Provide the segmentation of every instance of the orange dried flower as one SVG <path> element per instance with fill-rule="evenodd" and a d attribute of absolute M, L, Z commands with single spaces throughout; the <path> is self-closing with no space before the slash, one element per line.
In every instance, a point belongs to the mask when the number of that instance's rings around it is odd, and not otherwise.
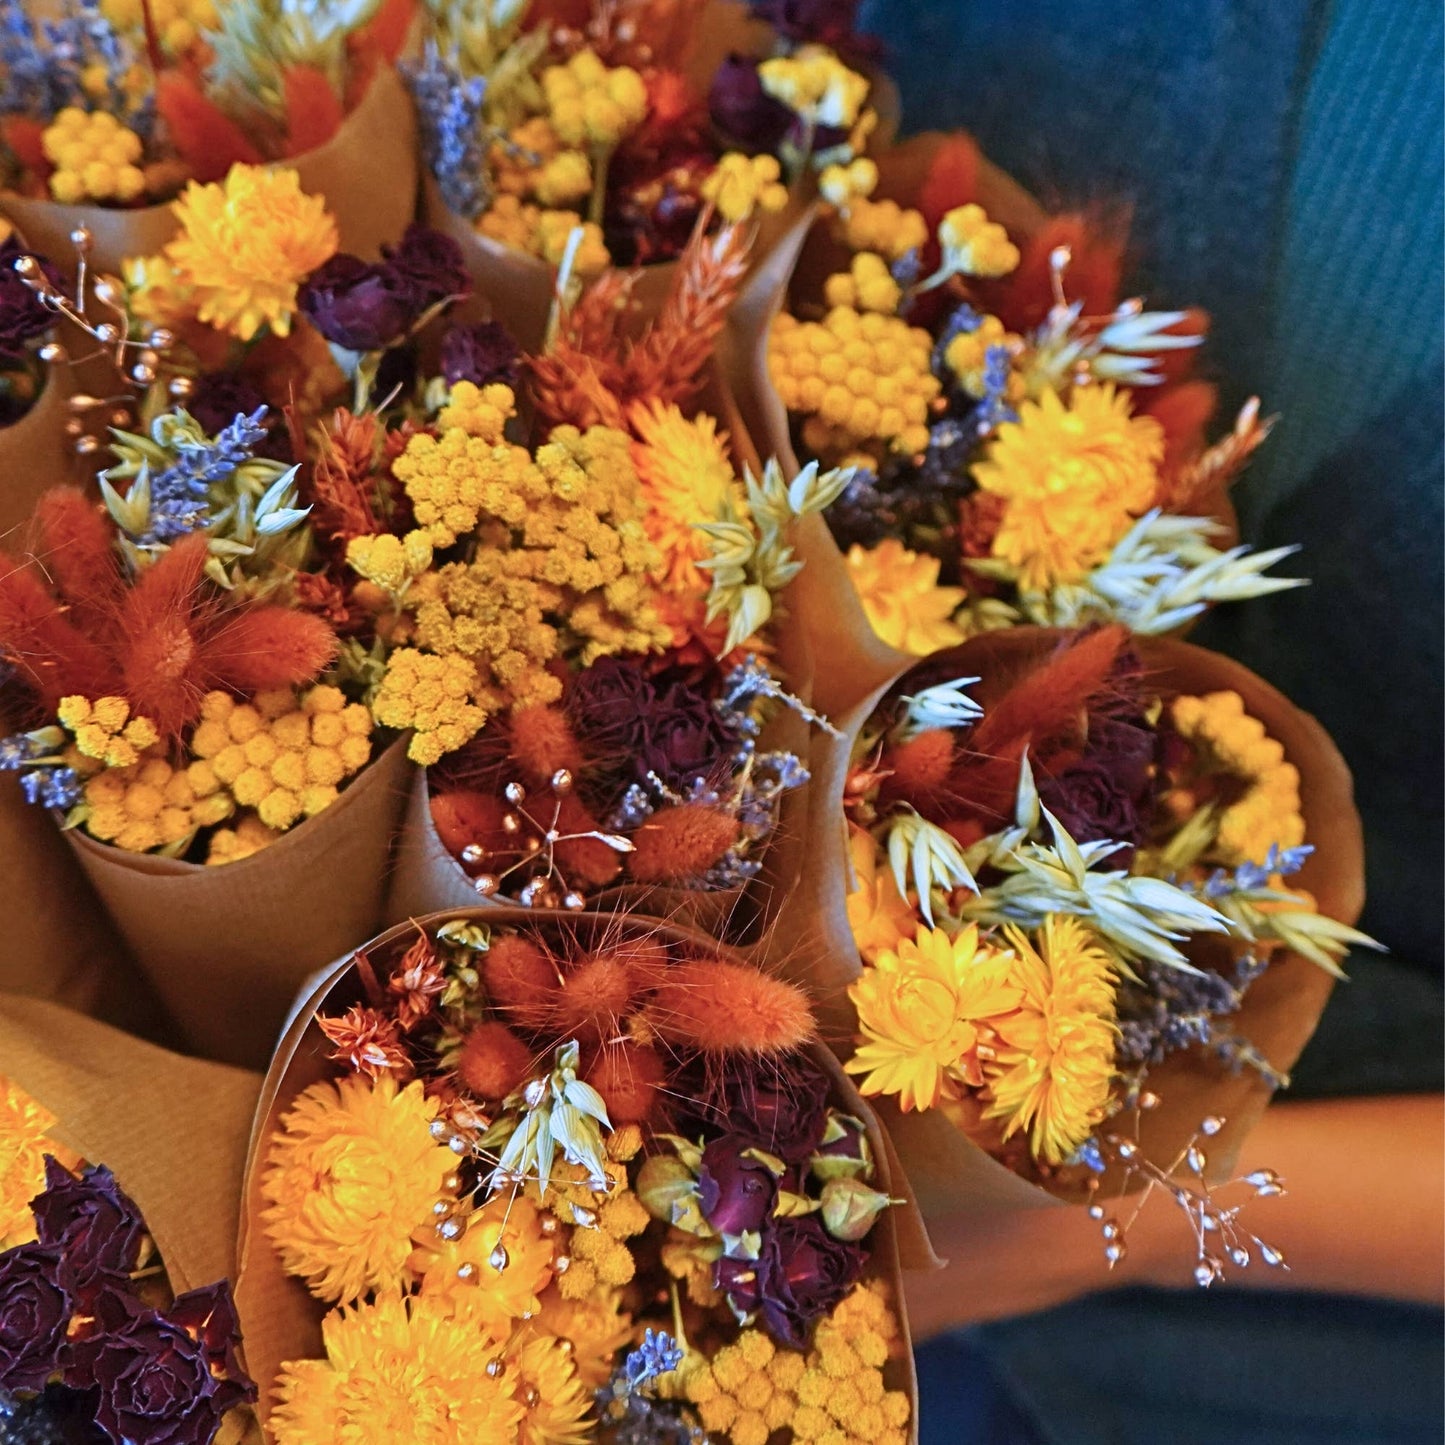
<path fill-rule="evenodd" d="M 651 883 L 677 882 L 698 877 L 720 860 L 727 850 L 738 842 L 740 829 L 737 818 L 721 809 L 697 803 L 686 803 L 662 808 L 653 813 L 632 837 L 634 848 L 628 859 L 629 872 L 640 882 Z"/>
<path fill-rule="evenodd" d="M 814 1036 L 814 1022 L 806 998 L 797 987 L 747 966 L 713 958 L 675 964 L 659 982 L 646 1014 L 647 1024 L 665 1042 L 691 1046 L 713 1053 L 740 1052 L 773 1054 L 800 1047 Z"/>
<path fill-rule="evenodd" d="M 371 1008 L 353 1006 L 337 1019 L 318 1016 L 317 1022 L 333 1046 L 331 1059 L 373 1079 L 388 1075 L 404 1080 L 411 1075 L 411 1062 L 402 1041 L 400 1028 L 396 1020 Z"/>

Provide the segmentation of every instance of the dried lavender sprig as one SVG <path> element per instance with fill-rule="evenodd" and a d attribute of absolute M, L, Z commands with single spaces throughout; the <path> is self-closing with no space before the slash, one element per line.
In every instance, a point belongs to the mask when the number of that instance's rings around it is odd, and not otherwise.
<path fill-rule="evenodd" d="M 206 526 L 210 487 L 232 475 L 240 466 L 253 459 L 255 448 L 266 438 L 265 418 L 268 408 L 262 405 L 249 415 L 239 414 L 213 438 L 195 444 L 177 433 L 178 460 L 150 480 L 151 510 L 148 529 L 138 539 L 142 545 L 153 545 L 174 540 Z"/>
<path fill-rule="evenodd" d="M 455 58 L 443 58 L 435 40 L 428 41 L 421 62 L 402 62 L 401 70 L 417 106 L 424 158 L 439 186 L 444 200 L 455 213 L 470 220 L 483 213 L 492 199 L 483 147 L 483 110 L 488 84 L 484 76 L 465 77 Z"/>

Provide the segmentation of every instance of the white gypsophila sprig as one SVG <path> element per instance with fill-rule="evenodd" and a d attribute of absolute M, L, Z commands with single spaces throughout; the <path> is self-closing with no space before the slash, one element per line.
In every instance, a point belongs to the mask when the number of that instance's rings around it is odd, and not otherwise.
<path fill-rule="evenodd" d="M 933 896 L 936 891 L 947 896 L 960 887 L 978 893 L 978 886 L 958 844 L 948 833 L 910 808 L 891 815 L 886 822 L 886 846 L 891 870 L 900 894 L 906 898 L 911 885 L 916 894 L 919 911 L 930 926 L 934 924 Z"/>
<path fill-rule="evenodd" d="M 978 676 L 970 676 L 941 683 L 902 696 L 903 711 L 892 731 L 895 742 L 905 742 L 923 732 L 936 729 L 951 729 L 969 725 L 983 716 L 983 707 L 963 689 L 981 681 Z"/>

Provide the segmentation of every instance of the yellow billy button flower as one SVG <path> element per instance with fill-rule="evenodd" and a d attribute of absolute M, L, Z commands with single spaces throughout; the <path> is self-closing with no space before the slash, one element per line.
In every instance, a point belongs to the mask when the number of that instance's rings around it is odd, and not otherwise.
<path fill-rule="evenodd" d="M 1067 406 L 1053 389 L 1019 407 L 1019 420 L 1002 424 L 972 473 L 980 488 L 1004 500 L 1003 515 L 990 548 L 993 556 L 1017 569 L 1022 590 L 1047 591 L 1061 583 L 1081 580 L 1155 500 L 1164 445 L 1162 428 L 1153 418 L 1132 416 L 1129 400 L 1110 384 L 1074 387 Z"/>
<path fill-rule="evenodd" d="M 915 938 L 901 940 L 896 950 L 884 950 L 849 989 L 864 1040 L 844 1069 L 864 1077 L 859 1090 L 865 1095 L 896 1095 L 903 1111 L 934 1107 L 945 1094 L 955 1097 L 961 1084 L 976 1087 L 983 1082 L 980 1048 L 991 1036 L 991 1024 L 1019 1007 L 1019 988 L 1010 981 L 1011 955 L 980 942 L 976 925 L 970 925 L 952 939 L 941 929 L 919 928 Z"/>
<path fill-rule="evenodd" d="M 181 283 L 193 289 L 199 319 L 246 342 L 265 326 L 282 336 L 289 334 L 299 283 L 337 252 L 338 230 L 321 197 L 303 194 L 296 171 L 235 164 L 222 183 L 203 185 L 193 182 L 173 205 L 181 231 L 164 250 Z"/>
<path fill-rule="evenodd" d="M 986 393 L 986 372 L 988 353 L 992 348 L 1002 346 L 1012 353 L 1020 347 L 1022 341 L 1017 335 L 1007 332 L 999 318 L 985 314 L 973 331 L 959 332 L 945 349 L 945 362 L 968 394 L 981 399 Z M 1022 377 L 1012 369 L 1009 374 L 1006 400 L 1015 405 L 1022 400 L 1025 388 Z"/>
<path fill-rule="evenodd" d="M 546 208 L 569 207 L 589 195 L 593 180 L 591 164 L 586 154 L 578 150 L 564 150 L 548 160 L 535 174 L 533 188 L 537 198 Z"/>
<path fill-rule="evenodd" d="M 128 702 L 120 696 L 101 697 L 92 702 L 81 696 L 69 696 L 61 699 L 57 713 L 60 723 L 74 735 L 77 749 L 83 756 L 98 760 L 107 768 L 127 767 L 138 762 L 142 754 L 158 742 L 158 730 L 149 719 L 131 716 Z"/>
<path fill-rule="evenodd" d="M 55 168 L 48 181 L 52 198 L 66 205 L 87 202 L 127 203 L 139 199 L 145 191 L 145 177 L 140 165 L 144 154 L 141 138 L 106 111 L 88 113 L 76 107 L 63 108 L 42 135 L 42 151 Z"/>
<path fill-rule="evenodd" d="M 646 115 L 648 103 L 646 87 L 639 72 L 627 66 L 608 68 L 591 49 L 582 49 L 564 64 L 544 69 L 541 79 L 553 129 L 565 144 L 610 148 L 640 124 Z"/>
<path fill-rule="evenodd" d="M 477 220 L 478 233 L 490 239 L 537 256 L 554 267 L 561 262 L 573 230 L 580 226 L 585 234 L 572 263 L 575 274 L 584 278 L 598 275 L 611 261 L 600 227 L 591 222 L 584 222 L 578 213 L 564 209 L 544 209 L 524 202 L 515 196 L 501 195 Z"/>
<path fill-rule="evenodd" d="M 390 1075 L 374 1080 L 355 1075 L 312 1085 L 299 1096 L 271 1140 L 262 1180 L 263 1226 L 288 1272 L 302 1278 L 319 1299 L 348 1302 L 372 1290 L 392 1290 L 406 1280 L 414 1233 L 433 1223 L 433 1205 L 446 1196 L 445 1180 L 455 1166 L 455 1155 L 429 1131 L 437 1111 L 418 1080 L 400 1088 Z"/>
<path fill-rule="evenodd" d="M 788 201 L 788 191 L 781 181 L 781 167 L 775 156 L 764 154 L 750 157 L 740 152 L 728 152 L 721 157 L 716 167 L 704 180 L 701 189 L 703 199 L 713 203 L 722 219 L 730 223 L 741 223 L 758 210 L 769 212 L 781 211 Z"/>
<path fill-rule="evenodd" d="M 859 201 L 871 196 L 879 181 L 879 174 L 876 162 L 866 157 L 859 157 L 846 165 L 830 164 L 821 171 L 818 178 L 819 193 L 824 200 L 841 212 L 846 213 Z"/>
<path fill-rule="evenodd" d="M 966 598 L 965 589 L 938 585 L 939 559 L 905 549 L 896 538 L 886 538 L 871 550 L 855 543 L 846 555 L 847 568 L 871 627 L 883 641 L 902 651 L 921 656 L 964 641 L 964 632 L 952 619 Z"/>
<path fill-rule="evenodd" d="M 786 105 L 810 125 L 849 129 L 856 122 L 869 91 L 869 83 L 866 77 L 849 69 L 834 52 L 821 44 L 802 45 L 790 55 L 764 60 L 757 69 L 764 92 Z"/>
<path fill-rule="evenodd" d="M 196 763 L 178 770 L 166 757 L 147 755 L 130 767 L 110 767 L 86 780 L 84 789 L 85 829 L 91 836 L 127 851 L 147 852 L 159 849 L 179 849 L 199 829 L 223 822 L 235 810 L 232 799 L 206 764 Z"/>
<path fill-rule="evenodd" d="M 1021 255 L 1001 225 L 990 221 L 981 206 L 970 202 L 945 214 L 939 225 L 938 233 L 943 269 L 950 273 L 989 278 L 1006 275 L 1017 267 Z"/>
<path fill-rule="evenodd" d="M 825 282 L 824 295 L 828 306 L 850 307 L 862 312 L 875 312 L 890 316 L 894 314 L 902 297 L 902 290 L 894 279 L 884 258 L 877 254 L 867 251 L 854 254 L 848 271 L 830 276 Z"/>
<path fill-rule="evenodd" d="M 1033 942 L 1016 927 L 1006 930 L 1014 955 L 1009 970 L 1009 982 L 1021 991 L 1018 1009 L 995 1022 L 995 1057 L 985 1065 L 986 1096 L 990 1099 L 984 1117 L 1004 1120 L 1003 1138 L 1026 1130 L 1033 1155 L 1044 1163 L 1061 1164 L 1085 1141 L 1107 1111 L 1116 1053 L 1114 960 L 1076 916 L 1048 915 Z"/>
<path fill-rule="evenodd" d="M 921 212 L 911 208 L 901 208 L 897 202 L 887 199 L 876 201 L 859 199 L 848 208 L 843 231 L 844 239 L 851 249 L 877 252 L 895 262 L 912 251 L 921 251 L 930 238 L 927 223 Z"/>

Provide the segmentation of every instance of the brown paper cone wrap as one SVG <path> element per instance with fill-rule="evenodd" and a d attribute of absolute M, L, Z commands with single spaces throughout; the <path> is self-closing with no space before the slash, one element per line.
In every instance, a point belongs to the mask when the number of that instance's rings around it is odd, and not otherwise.
<path fill-rule="evenodd" d="M 329 142 L 297 157 L 275 161 L 274 165 L 297 170 L 303 191 L 324 196 L 339 228 L 340 250 L 375 260 L 382 245 L 396 241 L 415 214 L 417 175 L 415 117 L 405 88 L 392 67 L 380 66 L 366 94 Z M 29 244 L 69 275 L 74 273 L 75 253 L 68 236 L 80 225 L 89 229 L 93 239 L 90 264 L 98 271 L 119 276 L 124 258 L 158 253 L 176 231 L 170 203 L 125 210 L 92 205 L 69 205 L 7 193 L 0 194 L 0 212 L 24 232 Z"/>
<path fill-rule="evenodd" d="M 262 1391 L 258 1410 L 265 1421 L 271 1405 L 270 1393 L 282 1362 L 322 1355 L 320 1324 L 327 1310 L 299 1280 L 286 1275 L 260 1221 L 264 1207 L 260 1188 L 270 1141 L 282 1117 L 306 1087 L 335 1073 L 328 1060 L 331 1048 L 315 1021 L 318 1012 L 336 1013 L 363 997 L 351 956 L 316 974 L 303 988 L 262 1084 L 249 1143 L 241 1200 L 235 1295 L 247 1341 L 246 1363 Z M 496 906 L 441 911 L 394 927 L 366 946 L 375 955 L 413 934 L 418 923 L 428 930 L 450 919 L 464 917 L 496 925 L 555 927 L 586 937 L 585 929 L 616 930 L 616 916 L 552 913 Z M 890 1280 L 906 1346 L 892 1387 L 907 1390 L 913 1405 L 910 1440 L 917 1439 L 917 1387 L 899 1274 L 899 1239 L 917 1237 L 906 1207 L 887 1210 L 870 1236 L 871 1274 Z M 825 1048 L 811 1047 L 808 1054 L 832 1080 L 835 1102 L 864 1121 L 877 1163 L 879 1188 L 892 1192 L 901 1188 L 889 1142 L 872 1111 Z M 705 942 L 695 930 L 635 914 L 637 929 L 670 942 L 694 945 Z"/>
<path fill-rule="evenodd" d="M 72 439 L 64 431 L 70 416 L 68 401 L 74 390 L 70 369 L 63 365 L 46 366 L 43 386 L 29 410 L 16 423 L 0 429 L 0 548 L 17 551 L 36 502 L 43 491 L 60 483 L 81 481 Z"/>
<path fill-rule="evenodd" d="M 380 924 L 390 850 L 404 806 L 411 768 L 402 738 L 374 760 L 332 805 L 249 858 L 213 867 L 116 849 L 75 830 L 66 833 L 85 872 L 188 1047 L 202 1056 L 244 1066 L 263 1066 L 299 984 L 314 969 L 370 936 Z"/>
<path fill-rule="evenodd" d="M 235 1276 L 236 1229 L 246 1146 L 260 1083 L 259 1075 L 175 1055 L 46 1001 L 0 995 L 0 1070 L 58 1118 L 53 1136 L 91 1163 L 109 1167 L 140 1209 L 177 1294 Z"/>
<path fill-rule="evenodd" d="M 1349 771 L 1320 724 L 1239 663 L 1175 639 L 1135 640 L 1152 683 L 1166 693 L 1234 690 L 1299 770 L 1306 839 L 1317 848 L 1293 883 L 1313 894 L 1322 913 L 1348 924 L 1356 920 L 1363 905 L 1363 843 Z M 842 802 L 851 749 L 879 698 L 907 668 L 903 667 L 835 717 L 846 738 L 819 740 L 815 747 L 806 868 L 767 945 L 774 967 L 810 987 L 825 1039 L 848 1055 L 857 1023 L 845 991 L 862 969 L 847 917 L 849 862 Z M 927 1221 L 966 1211 L 1031 1207 L 1056 1202 L 1055 1195 L 1009 1171 L 935 1112 L 902 1114 L 888 1099 L 876 1104 Z M 1163 1104 L 1141 1118 L 1141 1140 L 1149 1158 L 1163 1163 L 1173 1158 L 1207 1114 L 1227 1120 L 1209 1147 L 1210 1177 L 1225 1176 L 1273 1092 L 1256 1073 L 1234 1073 L 1202 1051 L 1190 1050 L 1150 1069 L 1149 1084 Z M 1312 1033 L 1334 982 L 1325 971 L 1299 955 L 1280 950 L 1230 1023 L 1282 1072 L 1290 1070 Z M 1019 628 L 985 634 L 926 661 L 931 676 L 981 675 L 980 696 L 1002 691 L 1010 677 L 1053 647 L 1061 634 L 1051 629 Z M 1060 1185 L 1060 1195 L 1076 1200 L 1078 1190 Z"/>

